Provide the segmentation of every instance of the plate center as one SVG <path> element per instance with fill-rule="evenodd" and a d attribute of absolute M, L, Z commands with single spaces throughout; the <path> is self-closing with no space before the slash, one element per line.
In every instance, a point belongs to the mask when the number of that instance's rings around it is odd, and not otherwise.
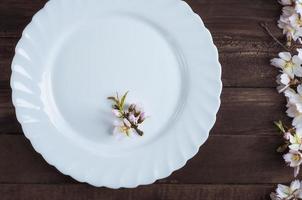
<path fill-rule="evenodd" d="M 146 21 L 128 15 L 116 15 L 93 21 L 79 24 L 55 44 L 51 64 L 50 81 L 53 103 L 49 104 L 57 111 L 53 118 L 58 121 L 58 130 L 79 143 L 94 148 L 105 148 L 115 149 L 131 148 L 137 145 L 143 144 L 161 136 L 165 131 L 177 109 L 180 100 L 181 88 L 181 66 L 176 51 L 161 31 Z M 111 112 L 111 103 L 106 98 L 118 92 L 121 94 L 129 90 L 128 103 L 141 103 L 150 117 L 144 122 L 143 128 L 145 135 L 141 138 L 126 139 L 118 142 L 112 135 L 114 117 Z"/>

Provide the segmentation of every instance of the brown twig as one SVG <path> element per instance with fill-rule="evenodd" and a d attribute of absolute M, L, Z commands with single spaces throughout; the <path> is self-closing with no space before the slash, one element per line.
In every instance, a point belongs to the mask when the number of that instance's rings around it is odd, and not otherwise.
<path fill-rule="evenodd" d="M 260 22 L 259 24 L 266 32 L 272 39 L 284 49 L 287 51 L 291 51 L 291 49 L 290 49 L 281 42 L 274 36 L 270 30 L 269 31 L 268 24 L 265 22 Z"/>
<path fill-rule="evenodd" d="M 143 136 L 144 132 L 139 129 L 138 126 L 131 122 L 131 121 L 128 116 L 124 113 L 123 112 L 123 117 L 131 124 L 131 128 L 132 128 L 136 131 L 138 135 Z"/>
<path fill-rule="evenodd" d="M 289 84 L 289 85 L 294 86 L 296 86 L 302 83 L 302 81 L 297 79 L 293 79 L 295 80 L 291 80 Z"/>

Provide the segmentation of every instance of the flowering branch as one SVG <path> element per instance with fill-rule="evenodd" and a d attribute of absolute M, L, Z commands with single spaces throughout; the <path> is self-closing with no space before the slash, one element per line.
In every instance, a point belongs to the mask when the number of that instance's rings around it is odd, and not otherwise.
<path fill-rule="evenodd" d="M 272 200 L 293 200 L 302 199 L 302 187 L 301 189 L 302 183 L 298 180 L 293 180 L 295 181 L 291 182 L 290 186 L 282 185 L 283 184 L 278 184 L 278 186 L 275 192 L 271 193 L 270 196 Z"/>
<path fill-rule="evenodd" d="M 302 16 L 301 18 L 302 10 L 302 1 L 300 0 L 279 0 L 280 4 L 284 6 L 282 10 L 282 14 L 279 19 L 278 22 L 278 27 L 282 29 L 283 30 L 283 34 L 286 35 L 287 41 L 287 46 L 291 46 L 292 44 L 292 40 L 296 42 L 297 40 L 300 44 L 301 43 L 302 31 Z"/>
<path fill-rule="evenodd" d="M 286 37 L 286 45 L 283 45 L 272 33 L 265 22 L 260 24 L 264 29 L 285 51 L 278 54 L 278 58 L 271 59 L 271 64 L 279 69 L 280 73 L 277 77 L 277 81 L 278 85 L 277 89 L 279 93 L 283 93 L 285 95 L 287 102 L 286 106 L 287 108 L 286 112 L 288 116 L 293 119 L 291 125 L 287 126 L 281 121 L 275 122 L 275 125 L 283 137 L 284 143 L 277 148 L 277 152 L 284 153 L 283 158 L 287 165 L 294 168 L 294 178 L 299 174 L 300 167 L 302 163 L 302 51 L 301 47 L 302 41 L 302 0 L 279 0 L 279 3 L 284 6 L 282 10 L 282 14 L 278 21 L 278 27 L 282 29 L 283 33 Z M 302 185 L 299 180 L 295 180 L 288 186 L 279 184 L 275 192 L 270 194 L 271 200 L 293 200 L 302 199 Z"/>
<path fill-rule="evenodd" d="M 120 99 L 118 93 L 114 98 L 113 96 L 107 97 L 107 99 L 113 101 L 113 105 L 112 106 L 113 110 L 112 111 L 114 114 L 119 120 L 119 121 L 115 123 L 115 126 L 114 133 L 123 133 L 129 136 L 133 129 L 139 136 L 143 136 L 144 132 L 143 131 L 139 129 L 139 125 L 141 125 L 145 120 L 146 119 L 145 114 L 142 109 L 138 105 L 134 104 L 131 104 L 131 105 L 127 107 L 125 101 L 126 103 L 126 98 L 129 92 L 126 92 Z"/>
<path fill-rule="evenodd" d="M 298 54 L 293 56 L 288 52 L 283 52 L 279 53 L 279 58 L 275 58 L 271 60 L 271 65 L 272 65 L 280 69 L 281 74 L 277 78 L 277 83 L 279 83 L 277 89 L 280 93 L 284 93 L 284 94 L 287 99 L 287 115 L 293 119 L 291 128 L 285 128 L 282 122 L 275 122 L 275 124 L 284 135 L 285 143 L 276 150 L 280 152 L 289 151 L 283 157 L 285 161 L 289 166 L 294 168 L 294 176 L 296 177 L 299 172 L 300 166 L 302 163 L 302 155 L 300 151 L 302 150 L 302 110 L 302 86 L 301 82 L 302 72 L 302 50 L 297 48 Z"/>

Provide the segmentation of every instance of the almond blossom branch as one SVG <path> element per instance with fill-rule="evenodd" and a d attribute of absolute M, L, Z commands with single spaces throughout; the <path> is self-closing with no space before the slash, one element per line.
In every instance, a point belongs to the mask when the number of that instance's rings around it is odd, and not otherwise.
<path fill-rule="evenodd" d="M 280 73 L 277 77 L 277 81 L 278 85 L 277 89 L 279 93 L 283 93 L 287 101 L 286 108 L 287 106 L 286 115 L 292 119 L 291 125 L 287 126 L 282 121 L 275 122 L 275 125 L 283 136 L 284 143 L 278 147 L 277 151 L 281 153 L 286 152 L 282 156 L 286 164 L 294 169 L 294 177 L 298 176 L 302 162 L 302 49 L 300 49 L 302 42 L 302 0 L 279 0 L 279 3 L 283 5 L 282 14 L 278 21 L 278 27 L 283 30 L 283 33 L 286 37 L 287 43 L 285 45 L 276 38 L 269 29 L 266 23 L 260 23 L 260 26 L 271 36 L 273 40 L 281 46 L 286 51 L 278 53 L 278 58 L 271 59 L 271 64 L 279 69 Z M 273 200 L 293 200 L 302 199 L 302 185 L 299 180 L 295 180 L 288 186 L 279 184 L 275 192 L 271 193 L 270 197 Z"/>
<path fill-rule="evenodd" d="M 120 99 L 118 94 L 117 93 L 115 97 L 111 96 L 106 99 L 113 101 L 113 105 L 112 106 L 113 110 L 112 111 L 114 114 L 118 119 L 119 120 L 115 122 L 115 125 L 114 134 L 121 134 L 119 133 L 125 134 L 129 137 L 132 132 L 133 129 L 139 136 L 143 136 L 144 132 L 138 127 L 146 120 L 145 113 L 142 108 L 135 104 L 131 104 L 130 106 L 127 106 L 126 102 L 126 98 L 128 94 L 128 92 L 126 92 Z"/>
<path fill-rule="evenodd" d="M 302 183 L 298 180 L 293 180 L 289 186 L 286 185 L 278 184 L 278 186 L 276 189 L 276 191 L 271 193 L 270 196 L 272 200 L 293 200 L 302 199 Z"/>

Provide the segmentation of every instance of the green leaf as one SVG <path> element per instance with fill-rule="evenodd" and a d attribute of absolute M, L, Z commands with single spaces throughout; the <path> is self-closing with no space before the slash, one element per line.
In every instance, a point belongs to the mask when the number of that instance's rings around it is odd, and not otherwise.
<path fill-rule="evenodd" d="M 126 98 L 129 92 L 128 90 L 122 97 L 120 104 L 121 111 L 122 110 L 123 110 L 125 103 Z"/>
<path fill-rule="evenodd" d="M 283 133 L 285 133 L 286 132 L 284 127 L 282 121 L 278 120 L 280 121 L 275 121 L 274 123 L 277 128 Z"/>

